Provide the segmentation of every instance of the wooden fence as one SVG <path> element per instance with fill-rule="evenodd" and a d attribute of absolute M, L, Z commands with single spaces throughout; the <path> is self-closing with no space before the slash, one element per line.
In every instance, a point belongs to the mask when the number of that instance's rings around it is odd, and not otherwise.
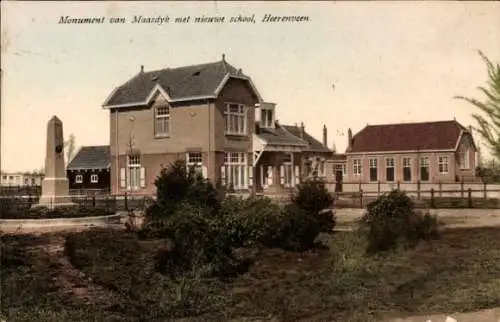
<path fill-rule="evenodd" d="M 423 198 L 431 198 L 431 194 L 435 197 L 447 197 L 466 198 L 470 192 L 472 198 L 500 198 L 500 184 L 480 183 L 452 182 L 440 182 L 436 183 L 418 182 L 414 183 L 398 182 L 391 183 L 375 182 L 343 182 L 341 186 L 341 191 L 338 192 L 339 185 L 337 185 L 333 182 L 327 182 L 328 189 L 332 192 L 337 192 L 341 195 L 358 195 L 361 193 L 366 196 L 377 196 L 395 189 L 403 191 L 414 198 L 418 199 Z"/>

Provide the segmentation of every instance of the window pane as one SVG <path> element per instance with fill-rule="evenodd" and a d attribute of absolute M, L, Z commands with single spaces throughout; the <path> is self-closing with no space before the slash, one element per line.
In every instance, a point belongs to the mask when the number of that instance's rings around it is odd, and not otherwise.
<path fill-rule="evenodd" d="M 428 167 L 421 167 L 420 174 L 421 172 L 421 181 L 428 181 L 429 179 L 429 171 Z"/>
<path fill-rule="evenodd" d="M 370 168 L 370 181 L 377 181 L 377 168 L 372 168 L 374 167 Z"/>
<path fill-rule="evenodd" d="M 411 169 L 412 168 L 406 167 L 404 168 L 403 169 L 403 180 L 406 181 L 411 181 Z"/>
<path fill-rule="evenodd" d="M 394 168 L 386 168 L 386 181 L 394 181 Z"/>

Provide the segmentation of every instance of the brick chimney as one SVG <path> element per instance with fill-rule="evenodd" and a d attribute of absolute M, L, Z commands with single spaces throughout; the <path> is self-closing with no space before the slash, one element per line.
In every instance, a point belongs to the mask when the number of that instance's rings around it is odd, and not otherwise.
<path fill-rule="evenodd" d="M 326 125 L 324 125 L 323 130 L 323 144 L 326 148 L 328 144 L 327 139 L 327 129 Z"/>
<path fill-rule="evenodd" d="M 351 127 L 350 129 L 349 127 L 348 132 L 348 150 L 351 150 L 352 148 L 353 139 Z"/>
<path fill-rule="evenodd" d="M 300 129 L 300 139 L 304 139 L 305 127 L 303 122 L 301 122 Z"/>

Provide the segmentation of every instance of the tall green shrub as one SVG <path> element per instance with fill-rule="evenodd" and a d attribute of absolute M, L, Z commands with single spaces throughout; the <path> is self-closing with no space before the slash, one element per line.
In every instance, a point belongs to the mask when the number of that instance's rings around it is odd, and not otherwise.
<path fill-rule="evenodd" d="M 393 249 L 400 245 L 413 247 L 417 244 L 419 240 L 428 240 L 438 237 L 438 223 L 436 218 L 428 214 L 424 215 L 415 210 L 414 202 L 403 192 L 398 190 L 394 190 L 389 193 L 381 196 L 376 200 L 367 205 L 367 210 L 361 219 L 361 227 L 365 233 L 368 241 L 368 246 L 367 251 L 371 253 Z"/>
<path fill-rule="evenodd" d="M 316 178 L 307 181 L 299 185 L 297 191 L 291 198 L 291 203 L 285 206 L 279 229 L 274 235 L 273 242 L 280 247 L 286 249 L 299 251 L 303 251 L 312 248 L 318 235 L 323 232 L 328 233 L 333 232 L 336 222 L 334 214 L 331 209 L 334 203 L 334 196 L 326 189 L 325 182 Z"/>
<path fill-rule="evenodd" d="M 155 181 L 156 191 L 156 202 L 148 208 L 147 213 L 148 218 L 154 221 L 173 214 L 180 203 L 186 202 L 199 207 L 215 209 L 219 207 L 220 201 L 220 197 L 218 192 L 211 182 L 199 175 L 192 169 L 188 169 L 184 160 L 177 160 L 168 167 L 163 169 Z"/>

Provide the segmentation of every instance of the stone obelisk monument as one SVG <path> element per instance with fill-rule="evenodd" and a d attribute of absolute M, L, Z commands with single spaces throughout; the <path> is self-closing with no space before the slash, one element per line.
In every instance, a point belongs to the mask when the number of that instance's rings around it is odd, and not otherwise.
<path fill-rule="evenodd" d="M 45 175 L 42 184 L 41 196 L 38 204 L 33 206 L 42 206 L 50 208 L 65 206 L 74 206 L 69 195 L 69 182 L 66 176 L 64 153 L 63 126 L 61 120 L 54 115 L 49 121 L 47 127 L 47 139 L 45 165 Z"/>

